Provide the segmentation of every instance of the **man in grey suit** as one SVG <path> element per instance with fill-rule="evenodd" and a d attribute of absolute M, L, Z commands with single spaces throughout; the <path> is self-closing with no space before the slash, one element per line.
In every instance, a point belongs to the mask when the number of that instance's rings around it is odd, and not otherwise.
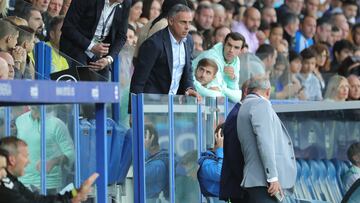
<path fill-rule="evenodd" d="M 287 131 L 279 118 L 273 109 L 269 100 L 271 89 L 269 79 L 262 75 L 250 79 L 248 90 L 249 93 L 244 100 L 238 114 L 237 121 L 238 137 L 240 141 L 245 163 L 244 170 L 244 177 L 241 185 L 246 191 L 248 195 L 247 202 L 256 203 L 264 203 L 277 202 L 275 196 L 283 196 L 288 194 L 294 186 L 296 178 L 296 164 L 292 141 Z"/>

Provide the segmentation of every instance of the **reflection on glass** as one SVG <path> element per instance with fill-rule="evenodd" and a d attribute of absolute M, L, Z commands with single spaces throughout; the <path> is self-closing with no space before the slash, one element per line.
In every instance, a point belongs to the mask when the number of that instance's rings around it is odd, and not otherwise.
<path fill-rule="evenodd" d="M 5 136 L 6 131 L 5 130 L 5 107 L 0 107 L 0 138 Z"/>
<path fill-rule="evenodd" d="M 47 188 L 50 193 L 57 193 L 62 188 L 64 179 L 66 179 L 62 170 L 64 165 L 72 166 L 74 159 L 74 148 L 73 141 L 70 136 L 69 131 L 65 123 L 58 118 L 54 116 L 49 112 L 46 112 L 46 119 L 45 131 L 46 137 L 46 148 L 47 146 L 46 156 Z M 41 151 L 41 127 L 40 106 L 31 106 L 29 111 L 17 117 L 15 121 L 17 132 L 17 136 L 22 139 L 28 144 L 29 154 L 29 160 L 31 160 L 25 170 L 25 175 L 19 179 L 26 185 L 36 190 L 40 189 L 41 177 L 40 173 L 41 167 L 40 157 Z"/>

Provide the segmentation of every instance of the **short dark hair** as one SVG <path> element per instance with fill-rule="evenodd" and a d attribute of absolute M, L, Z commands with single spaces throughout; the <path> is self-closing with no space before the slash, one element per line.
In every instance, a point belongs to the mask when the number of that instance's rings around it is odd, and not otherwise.
<path fill-rule="evenodd" d="M 7 150 L 0 148 L 0 156 L 2 156 L 6 158 L 7 160 L 9 155 L 9 154 Z"/>
<path fill-rule="evenodd" d="M 35 35 L 35 31 L 31 28 L 29 26 L 25 26 L 22 25 L 18 26 L 19 34 L 19 36 L 17 40 L 18 41 L 18 45 L 20 45 L 26 41 L 28 41 L 32 39 Z"/>
<path fill-rule="evenodd" d="M 360 164 L 360 160 L 356 160 L 355 161 L 354 156 L 358 155 L 360 159 L 360 142 L 356 142 L 356 143 L 351 144 L 347 151 L 347 156 L 350 161 L 353 165 L 358 165 Z"/>
<path fill-rule="evenodd" d="M 280 23 L 276 22 L 274 22 L 270 24 L 270 33 L 274 30 L 272 29 L 278 28 L 282 28 L 283 30 L 283 27 Z"/>
<path fill-rule="evenodd" d="M 312 48 L 306 48 L 302 50 L 300 54 L 303 60 L 307 60 L 312 58 L 316 58 L 317 54 Z"/>
<path fill-rule="evenodd" d="M 9 21 L 3 20 L 0 19 L 0 28 L 1 26 L 0 33 L 0 39 L 2 39 L 7 36 L 10 35 L 15 35 L 17 31 L 15 26 L 11 23 Z"/>
<path fill-rule="evenodd" d="M 214 36 L 216 36 L 217 32 L 222 29 L 224 28 L 228 28 L 230 31 L 230 28 L 228 26 L 222 25 L 214 29 L 213 33 L 211 34 Z"/>
<path fill-rule="evenodd" d="M 218 69 L 218 66 L 216 62 L 211 59 L 207 58 L 204 58 L 200 60 L 197 65 L 197 68 L 201 66 L 210 66 L 214 68 L 215 69 L 215 73 L 217 73 Z"/>
<path fill-rule="evenodd" d="M 342 6 L 354 5 L 355 6 L 359 7 L 358 4 L 359 3 L 355 0 L 343 0 L 342 2 Z"/>
<path fill-rule="evenodd" d="M 266 59 L 267 57 L 272 56 L 275 54 L 275 48 L 271 45 L 267 44 L 263 44 L 259 46 L 256 52 L 256 56 L 257 56 L 262 60 Z"/>
<path fill-rule="evenodd" d="M 200 14 L 202 10 L 209 9 L 213 10 L 213 6 L 212 8 L 211 4 L 203 3 L 199 3 L 199 5 L 197 7 L 195 12 L 197 13 L 195 14 Z"/>
<path fill-rule="evenodd" d="M 286 18 L 283 19 L 279 22 L 282 22 L 282 25 L 285 26 L 290 25 L 288 24 L 294 23 L 299 20 L 298 16 L 296 14 L 292 13 L 291 14 L 290 12 L 286 14 Z"/>
<path fill-rule="evenodd" d="M 289 53 L 289 61 L 290 63 L 295 60 L 301 60 L 302 58 L 300 54 L 299 54 L 295 51 L 294 50 L 290 50 Z"/>
<path fill-rule="evenodd" d="M 231 32 L 225 37 L 224 41 L 224 45 L 230 37 L 232 39 L 235 41 L 242 41 L 243 43 L 241 48 L 243 48 L 245 44 L 246 40 L 245 42 L 245 37 L 241 34 L 237 32 Z"/>
<path fill-rule="evenodd" d="M 154 147 L 159 147 L 159 136 L 157 131 L 153 125 L 149 123 L 146 123 L 144 127 L 144 132 L 146 135 L 146 131 L 149 131 L 150 135 L 154 135 L 153 142 L 152 140 L 151 146 Z"/>
<path fill-rule="evenodd" d="M 5 150 L 8 154 L 8 156 L 13 155 L 17 155 L 18 153 L 18 148 L 20 145 L 27 146 L 26 142 L 23 140 L 15 136 L 7 136 L 9 137 L 4 137 L 0 139 L 0 149 Z"/>
<path fill-rule="evenodd" d="M 348 50 L 354 51 L 355 48 L 353 44 L 348 40 L 343 39 L 341 40 L 340 40 L 336 42 L 335 43 L 333 47 L 333 56 L 335 56 L 335 53 L 339 53 L 343 50 L 346 49 L 350 49 Z"/>

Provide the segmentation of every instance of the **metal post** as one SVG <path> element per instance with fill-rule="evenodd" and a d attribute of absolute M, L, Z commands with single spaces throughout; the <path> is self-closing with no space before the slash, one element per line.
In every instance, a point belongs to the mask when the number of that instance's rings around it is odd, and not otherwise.
<path fill-rule="evenodd" d="M 45 60 L 45 44 L 42 40 L 35 45 L 35 62 L 36 60 L 35 67 L 35 72 L 36 70 L 35 78 L 38 79 L 44 79 Z"/>
<path fill-rule="evenodd" d="M 120 67 L 120 60 L 119 56 L 118 56 L 114 58 L 114 61 L 112 65 L 112 70 L 113 68 L 112 75 L 112 81 L 118 83 L 118 87 L 120 90 Z M 113 118 L 116 123 L 119 123 L 120 119 L 120 102 L 116 103 L 114 103 L 112 104 Z M 120 96 L 120 91 L 119 94 Z"/>
<path fill-rule="evenodd" d="M 229 106 L 228 105 L 229 101 L 228 97 L 225 97 L 224 106 L 224 112 L 225 120 L 229 112 L 229 108 L 228 110 Z"/>
<path fill-rule="evenodd" d="M 203 134 L 202 117 L 202 112 L 201 103 L 198 103 L 197 106 L 197 133 L 198 139 L 197 137 L 198 145 L 198 159 L 200 158 L 202 150 L 203 143 L 202 138 Z M 199 197 L 199 202 L 203 202 L 202 194 L 200 192 Z"/>
<path fill-rule="evenodd" d="M 174 154 L 175 156 L 174 150 L 175 143 L 174 130 L 174 120 L 173 101 L 173 95 L 169 95 L 168 98 L 168 107 L 169 127 L 169 174 L 169 184 L 170 198 L 170 202 L 173 203 L 175 202 L 175 167 Z"/>
<path fill-rule="evenodd" d="M 46 190 L 46 160 L 46 132 L 45 128 L 46 120 L 46 110 L 44 105 L 41 105 L 40 108 L 40 113 L 41 121 L 40 119 L 41 137 L 41 193 L 44 195 L 46 195 L 47 191 Z"/>
<path fill-rule="evenodd" d="M 107 152 L 107 147 L 106 124 L 106 115 L 105 104 L 103 103 L 97 103 L 96 106 L 96 162 L 97 160 L 96 167 L 97 171 L 100 175 L 98 179 L 97 180 L 96 186 L 97 196 L 97 202 L 101 203 L 105 203 L 107 200 L 108 190 L 107 192 L 108 178 L 108 164 L 107 159 L 108 161 Z"/>
<path fill-rule="evenodd" d="M 144 143 L 144 118 L 143 103 L 144 105 L 143 98 L 143 94 L 136 95 L 132 94 L 131 97 L 132 97 L 131 101 L 132 103 L 131 107 L 132 111 L 132 117 L 133 139 L 133 154 L 134 159 L 133 163 L 134 177 L 134 202 L 139 203 L 144 203 L 146 195 L 145 180 L 145 163 L 144 156 L 145 158 Z"/>
<path fill-rule="evenodd" d="M 52 55 L 51 48 L 47 45 L 45 43 L 44 49 L 45 53 L 44 51 L 44 64 L 43 79 L 48 80 L 50 79 L 50 75 L 52 66 Z"/>
<path fill-rule="evenodd" d="M 81 167 L 82 167 L 80 163 L 81 163 L 80 160 L 81 155 L 80 154 L 80 147 L 83 147 L 81 146 L 80 145 L 80 134 L 79 115 L 79 104 L 75 104 L 73 105 L 74 119 L 74 130 L 75 136 L 74 134 L 75 140 L 75 184 L 76 188 L 79 188 L 81 184 L 81 179 L 80 175 Z"/>
<path fill-rule="evenodd" d="M 5 136 L 10 136 L 11 134 L 11 107 L 5 107 L 5 120 L 4 118 L 5 122 Z"/>

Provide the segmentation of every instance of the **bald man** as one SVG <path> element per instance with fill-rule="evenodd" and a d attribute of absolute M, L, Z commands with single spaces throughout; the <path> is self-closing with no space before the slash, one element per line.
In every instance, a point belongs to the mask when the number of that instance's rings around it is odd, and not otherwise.
<path fill-rule="evenodd" d="M 15 75 L 15 71 L 14 69 L 15 65 L 14 60 L 12 56 L 12 55 L 7 52 L 0 52 L 0 58 L 2 58 L 7 62 L 9 71 L 8 72 L 8 78 L 9 80 L 13 80 Z"/>
<path fill-rule="evenodd" d="M 8 78 L 8 74 L 9 70 L 7 62 L 4 60 L 6 59 L 0 58 L 0 80 L 7 80 Z"/>
<path fill-rule="evenodd" d="M 245 10 L 243 20 L 238 22 L 234 21 L 233 28 L 232 26 L 232 31 L 240 33 L 244 36 L 249 48 L 249 52 L 254 53 L 255 53 L 259 45 L 259 41 L 256 36 L 256 34 L 260 25 L 261 16 L 260 11 L 253 7 L 250 7 Z"/>

